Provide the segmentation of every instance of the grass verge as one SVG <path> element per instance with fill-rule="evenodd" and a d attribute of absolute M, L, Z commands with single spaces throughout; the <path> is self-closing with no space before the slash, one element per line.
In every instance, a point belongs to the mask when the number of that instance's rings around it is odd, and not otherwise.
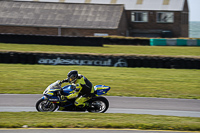
<path fill-rule="evenodd" d="M 173 56 L 200 56 L 200 47 L 184 47 L 166 46 L 168 47 L 160 46 L 140 46 L 120 45 L 104 45 L 104 47 L 94 47 L 68 46 L 48 45 L 25 44 L 10 44 L 0 43 L 0 50 L 13 51 L 32 51 L 37 52 L 35 51 L 44 52 L 67 52 L 84 53 L 88 53 L 107 54 L 121 54 L 125 55 L 130 54 L 154 55 Z"/>
<path fill-rule="evenodd" d="M 5 93 L 28 94 L 41 94 L 48 85 L 57 80 L 61 80 L 66 78 L 68 71 L 73 70 L 78 70 L 82 74 L 86 76 L 94 85 L 103 84 L 111 86 L 111 90 L 109 91 L 109 95 L 116 96 L 126 96 L 149 97 L 176 98 L 200 99 L 200 80 L 199 76 L 200 74 L 200 70 L 190 69 L 165 69 L 143 68 L 125 68 L 109 67 L 87 66 L 63 66 L 59 65 L 55 66 L 51 65 L 33 65 L 11 64 L 0 64 L 0 73 L 1 77 L 0 88 L 0 93 Z"/>
<path fill-rule="evenodd" d="M 0 128 L 20 128 L 24 125 L 26 125 L 30 128 L 117 128 L 140 129 L 163 130 L 168 130 L 191 131 L 200 131 L 200 118 L 186 117 L 164 116 L 143 115 L 127 114 L 100 114 L 96 115 L 95 113 L 88 113 L 66 112 L 46 112 L 48 113 L 36 112 L 1 112 L 0 115 Z"/>

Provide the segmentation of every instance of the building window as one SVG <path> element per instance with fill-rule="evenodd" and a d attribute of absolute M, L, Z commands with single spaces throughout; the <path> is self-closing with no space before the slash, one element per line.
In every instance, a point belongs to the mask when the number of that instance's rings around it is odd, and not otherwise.
<path fill-rule="evenodd" d="M 173 23 L 174 21 L 174 13 L 172 12 L 158 12 L 157 15 L 157 22 L 164 23 Z"/>
<path fill-rule="evenodd" d="M 143 0 L 137 0 L 137 3 L 135 4 L 142 4 L 143 2 Z"/>
<path fill-rule="evenodd" d="M 117 2 L 117 0 L 111 0 L 110 4 L 116 4 Z"/>
<path fill-rule="evenodd" d="M 163 5 L 169 5 L 170 0 L 163 0 Z"/>
<path fill-rule="evenodd" d="M 131 21 L 134 22 L 148 22 L 148 12 L 132 12 L 131 15 Z"/>

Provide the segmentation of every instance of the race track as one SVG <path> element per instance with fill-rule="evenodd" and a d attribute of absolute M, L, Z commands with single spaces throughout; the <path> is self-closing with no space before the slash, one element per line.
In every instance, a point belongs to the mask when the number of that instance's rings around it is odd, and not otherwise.
<path fill-rule="evenodd" d="M 106 113 L 119 113 L 140 114 L 145 114 L 160 115 L 181 116 L 196 117 L 200 117 L 200 100 L 188 99 L 180 99 L 160 98 L 152 98 L 132 97 L 126 97 L 110 96 L 105 97 L 108 99 L 110 103 L 110 107 Z M 0 94 L 0 112 L 11 112 L 32 111 L 36 111 L 35 106 L 36 101 L 43 95 L 37 94 Z"/>

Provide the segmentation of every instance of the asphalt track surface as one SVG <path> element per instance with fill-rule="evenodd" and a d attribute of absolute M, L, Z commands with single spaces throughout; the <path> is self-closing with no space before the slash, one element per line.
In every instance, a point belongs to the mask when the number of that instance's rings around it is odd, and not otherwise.
<path fill-rule="evenodd" d="M 186 99 L 181 99 L 159 98 L 153 98 L 131 97 L 124 97 L 110 96 L 105 97 L 108 99 L 110 103 L 110 107 L 106 113 L 118 113 L 141 114 L 164 115 L 177 116 L 200 117 L 200 100 Z M 0 94 L 0 112 L 7 112 L 36 111 L 35 106 L 35 104 L 40 97 L 42 97 L 42 95 L 38 94 Z M 119 130 L 111 129 L 0 129 L 0 133 L 56 133 L 92 133 L 195 133 L 193 132 L 187 132 L 167 131 L 155 131 L 135 130 L 123 129 Z"/>
<path fill-rule="evenodd" d="M 110 106 L 106 113 L 120 113 L 137 114 L 141 114 L 162 115 L 177 116 L 196 117 L 200 117 L 200 100 L 190 99 L 182 99 L 160 98 L 154 98 L 132 97 L 126 97 L 110 96 L 105 97 L 109 100 L 110 104 Z M 0 112 L 11 112 L 32 111 L 36 111 L 35 106 L 35 104 L 40 97 L 42 97 L 42 95 L 38 94 L 0 94 Z"/>

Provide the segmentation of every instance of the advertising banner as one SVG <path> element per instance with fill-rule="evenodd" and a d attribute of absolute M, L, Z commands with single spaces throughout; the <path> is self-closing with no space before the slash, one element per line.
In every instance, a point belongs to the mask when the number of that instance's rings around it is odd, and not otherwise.
<path fill-rule="evenodd" d="M 60 56 L 54 57 L 48 56 L 50 57 L 38 57 L 38 61 L 37 62 L 38 64 L 55 65 L 79 65 L 96 66 L 107 66 L 124 67 L 128 67 L 128 65 L 126 59 L 118 58 L 94 58 L 88 57 L 86 58 L 82 57 L 83 58 L 72 57 L 74 58 L 63 56 L 64 57 Z"/>

